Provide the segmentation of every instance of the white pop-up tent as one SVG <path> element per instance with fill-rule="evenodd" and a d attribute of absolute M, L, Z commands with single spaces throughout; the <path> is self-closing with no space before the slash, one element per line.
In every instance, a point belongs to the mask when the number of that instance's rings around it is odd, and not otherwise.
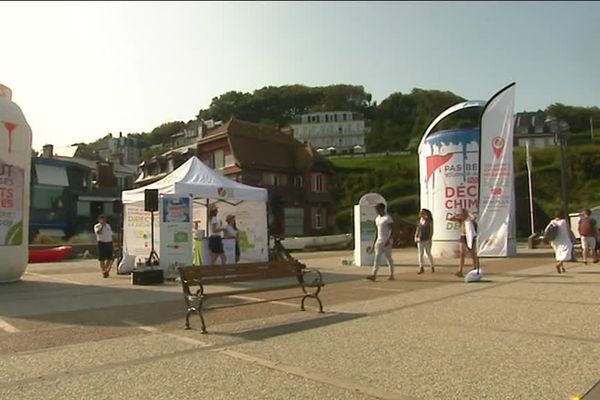
<path fill-rule="evenodd" d="M 144 201 L 144 193 L 146 189 L 158 189 L 159 194 L 167 194 L 188 195 L 194 198 L 201 198 L 213 200 L 227 200 L 235 202 L 246 201 L 259 201 L 266 202 L 268 198 L 267 190 L 265 189 L 241 184 L 223 176 L 201 162 L 195 155 L 163 179 L 143 187 L 122 192 L 122 204 L 129 204 Z"/>
<path fill-rule="evenodd" d="M 208 226 L 207 215 L 207 206 L 218 203 L 220 220 L 224 221 L 226 214 L 235 214 L 240 237 L 241 261 L 266 261 L 268 257 L 268 248 L 266 202 L 269 194 L 266 189 L 241 184 L 225 177 L 207 166 L 194 156 L 163 179 L 143 187 L 122 192 L 124 220 L 123 229 L 123 246 L 125 254 L 138 260 L 145 260 L 150 255 L 150 212 L 144 211 L 145 189 L 157 189 L 159 194 L 159 210 L 154 222 L 154 247 L 159 253 L 161 269 L 167 269 L 175 263 L 191 265 L 194 254 L 192 248 L 192 222 L 204 228 Z"/>

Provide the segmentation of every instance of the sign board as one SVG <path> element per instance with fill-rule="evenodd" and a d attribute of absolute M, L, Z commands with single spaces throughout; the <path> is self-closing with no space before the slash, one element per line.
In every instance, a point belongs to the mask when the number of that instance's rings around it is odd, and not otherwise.
<path fill-rule="evenodd" d="M 192 265 L 193 258 L 192 221 L 192 200 L 189 196 L 167 195 L 162 195 L 159 203 L 160 221 L 160 249 L 159 254 L 161 267 L 165 272 L 165 278 L 173 278 L 177 276 L 177 266 L 187 266 Z"/>
<path fill-rule="evenodd" d="M 375 219 L 377 215 L 374 207 L 381 202 L 387 206 L 386 200 L 379 193 L 368 193 L 361 197 L 357 205 L 354 206 L 354 239 L 355 243 L 354 252 L 354 264 L 358 266 L 372 266 L 374 259 L 374 253 L 367 253 L 367 247 L 372 246 L 375 239 L 376 233 Z"/>

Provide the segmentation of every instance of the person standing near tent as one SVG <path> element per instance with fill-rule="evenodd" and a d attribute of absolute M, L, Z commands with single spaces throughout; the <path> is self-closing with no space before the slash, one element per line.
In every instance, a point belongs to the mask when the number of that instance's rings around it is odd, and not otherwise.
<path fill-rule="evenodd" d="M 415 233 L 414 240 L 417 245 L 418 251 L 418 255 L 419 269 L 418 274 L 424 274 L 423 259 L 424 253 L 426 253 L 428 258 L 432 273 L 436 272 L 435 271 L 432 254 L 431 253 L 433 230 L 433 219 L 431 211 L 427 209 L 422 209 L 420 213 L 420 218 Z"/>
<path fill-rule="evenodd" d="M 107 221 L 107 217 L 105 215 L 101 215 L 97 218 L 99 222 L 94 226 L 94 231 L 96 235 L 98 248 L 98 257 L 103 277 L 108 279 L 109 275 L 109 271 L 112 264 L 113 254 L 113 236 L 112 230 Z"/>
<path fill-rule="evenodd" d="M 211 253 L 211 265 L 215 265 L 218 258 L 221 258 L 221 263 L 225 265 L 227 261 L 223 246 L 221 234 L 224 230 L 222 227 L 220 222 L 217 217 L 218 212 L 218 208 L 214 205 L 209 208 L 209 216 L 210 220 L 209 225 L 209 232 L 208 243 L 209 249 Z"/>
<path fill-rule="evenodd" d="M 564 262 L 572 260 L 572 251 L 573 245 L 572 234 L 565 219 L 565 216 L 562 210 L 556 213 L 554 219 L 550 221 L 544 230 L 544 238 L 550 242 L 554 251 L 556 261 L 558 262 L 555 267 L 558 273 L 565 272 Z"/>
<path fill-rule="evenodd" d="M 467 210 L 463 208 L 459 213 L 454 216 L 449 218 L 450 221 L 459 222 L 460 224 L 459 265 L 459 270 L 454 274 L 460 278 L 464 276 L 463 272 L 465 255 L 468 251 L 472 260 L 473 269 L 479 269 L 478 263 L 475 246 L 476 246 L 477 231 L 474 219 Z"/>
<path fill-rule="evenodd" d="M 387 261 L 390 271 L 389 280 L 394 280 L 394 266 L 391 254 L 392 250 L 393 226 L 393 220 L 390 215 L 386 212 L 386 206 L 382 202 L 376 205 L 375 209 L 378 215 L 375 219 L 376 231 L 376 236 L 374 240 L 373 245 L 367 248 L 367 252 L 374 252 L 375 255 L 373 267 L 371 275 L 367 276 L 366 279 L 373 281 L 375 281 L 379 267 L 379 260 L 382 254 L 384 255 Z"/>
<path fill-rule="evenodd" d="M 581 237 L 581 244 L 584 264 L 588 264 L 588 253 L 591 254 L 594 263 L 598 262 L 596 252 L 597 230 L 597 223 L 595 219 L 591 217 L 591 210 L 586 208 L 583 212 L 578 225 L 578 231 Z"/>
<path fill-rule="evenodd" d="M 226 224 L 224 230 L 224 238 L 228 238 L 235 239 L 235 263 L 239 262 L 240 257 L 239 238 L 239 231 L 237 227 L 236 220 L 235 216 L 230 214 L 225 218 Z"/>

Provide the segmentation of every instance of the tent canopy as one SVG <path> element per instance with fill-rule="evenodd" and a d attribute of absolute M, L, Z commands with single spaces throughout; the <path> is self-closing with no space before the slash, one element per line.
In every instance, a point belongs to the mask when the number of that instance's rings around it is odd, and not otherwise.
<path fill-rule="evenodd" d="M 122 203 L 127 204 L 144 201 L 144 193 L 146 189 L 158 189 L 159 194 L 176 194 L 184 196 L 190 195 L 194 198 L 202 198 L 226 201 L 267 201 L 268 197 L 266 189 L 245 185 L 234 181 L 221 175 L 201 162 L 197 157 L 193 156 L 182 165 L 164 178 L 158 181 L 142 187 L 122 192 Z"/>

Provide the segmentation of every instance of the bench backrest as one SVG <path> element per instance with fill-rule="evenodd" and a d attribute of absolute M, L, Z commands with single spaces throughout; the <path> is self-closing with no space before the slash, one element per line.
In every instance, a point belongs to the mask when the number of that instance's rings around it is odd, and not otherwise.
<path fill-rule="evenodd" d="M 302 269 L 306 267 L 300 263 L 292 263 L 284 261 L 271 261 L 267 263 L 252 263 L 225 265 L 178 267 L 179 274 L 182 282 L 189 286 L 242 282 L 291 277 L 302 279 Z"/>

